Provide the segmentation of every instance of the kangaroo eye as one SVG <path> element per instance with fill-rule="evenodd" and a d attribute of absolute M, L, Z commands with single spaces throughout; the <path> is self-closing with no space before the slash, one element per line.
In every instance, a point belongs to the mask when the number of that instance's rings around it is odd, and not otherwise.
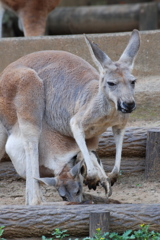
<path fill-rule="evenodd" d="M 106 83 L 110 86 L 115 86 L 117 84 L 113 82 L 108 82 Z"/>

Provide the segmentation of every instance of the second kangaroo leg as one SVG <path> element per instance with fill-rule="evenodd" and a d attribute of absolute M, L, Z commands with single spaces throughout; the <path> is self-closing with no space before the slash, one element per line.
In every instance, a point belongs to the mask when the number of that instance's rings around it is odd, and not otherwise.
<path fill-rule="evenodd" d="M 43 14 L 40 12 L 35 11 L 34 16 L 32 12 L 28 12 L 27 10 L 27 15 L 24 8 L 23 11 L 20 12 L 19 16 L 21 20 L 20 21 L 23 27 L 24 34 L 26 37 L 33 36 L 40 36 L 44 35 L 46 26 L 47 13 L 45 14 L 44 12 Z"/>
<path fill-rule="evenodd" d="M 7 132 L 2 123 L 0 121 L 0 161 L 4 155 L 5 151 L 5 147 L 8 136 Z"/>

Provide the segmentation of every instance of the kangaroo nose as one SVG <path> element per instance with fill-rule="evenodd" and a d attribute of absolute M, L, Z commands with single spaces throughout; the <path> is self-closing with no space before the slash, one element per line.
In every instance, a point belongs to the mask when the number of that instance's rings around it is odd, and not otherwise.
<path fill-rule="evenodd" d="M 135 109 L 136 105 L 134 101 L 132 102 L 123 102 L 123 107 L 126 111 L 126 112 L 130 113 L 131 112 Z"/>

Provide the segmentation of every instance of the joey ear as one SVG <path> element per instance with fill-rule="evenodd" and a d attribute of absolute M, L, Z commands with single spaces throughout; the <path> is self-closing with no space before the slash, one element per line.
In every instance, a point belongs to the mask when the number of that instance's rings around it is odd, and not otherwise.
<path fill-rule="evenodd" d="M 139 31 L 135 29 L 134 31 L 133 29 L 133 31 L 127 46 L 124 51 L 119 60 L 120 62 L 124 62 L 130 69 L 132 69 L 136 55 L 137 55 L 140 45 L 140 38 Z"/>
<path fill-rule="evenodd" d="M 75 178 L 77 175 L 81 173 L 82 177 L 84 175 L 86 171 L 86 167 L 85 166 L 84 161 L 80 161 L 73 167 L 71 167 L 73 168 L 69 171 L 71 175 Z"/>
<path fill-rule="evenodd" d="M 57 177 L 49 177 L 51 178 L 45 177 L 47 178 L 35 178 L 37 181 L 38 179 L 38 181 L 50 186 L 56 186 L 58 181 Z"/>
<path fill-rule="evenodd" d="M 66 191 L 64 186 L 63 185 L 59 187 L 58 190 L 60 196 L 62 197 L 66 195 Z"/>
<path fill-rule="evenodd" d="M 101 70 L 105 67 L 110 67 L 108 66 L 112 65 L 112 61 L 98 46 L 98 45 L 88 39 L 84 33 L 85 40 L 88 46 L 93 60 L 95 64 L 96 64 L 100 71 Z"/>

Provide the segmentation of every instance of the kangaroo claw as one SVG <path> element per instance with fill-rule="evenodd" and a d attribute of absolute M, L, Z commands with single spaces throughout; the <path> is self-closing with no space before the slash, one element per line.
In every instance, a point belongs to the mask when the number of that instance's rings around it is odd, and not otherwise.
<path fill-rule="evenodd" d="M 84 180 L 84 184 L 88 186 L 89 190 L 90 189 L 96 190 L 97 186 L 99 186 L 99 184 L 105 189 L 105 193 L 107 197 L 110 197 L 112 195 L 111 182 L 109 178 L 103 178 L 99 179 L 93 178 L 95 179 L 87 178 Z"/>
<path fill-rule="evenodd" d="M 105 193 L 107 197 L 110 197 L 112 194 L 111 183 L 109 178 L 102 178 L 100 181 L 101 186 L 105 189 Z"/>

